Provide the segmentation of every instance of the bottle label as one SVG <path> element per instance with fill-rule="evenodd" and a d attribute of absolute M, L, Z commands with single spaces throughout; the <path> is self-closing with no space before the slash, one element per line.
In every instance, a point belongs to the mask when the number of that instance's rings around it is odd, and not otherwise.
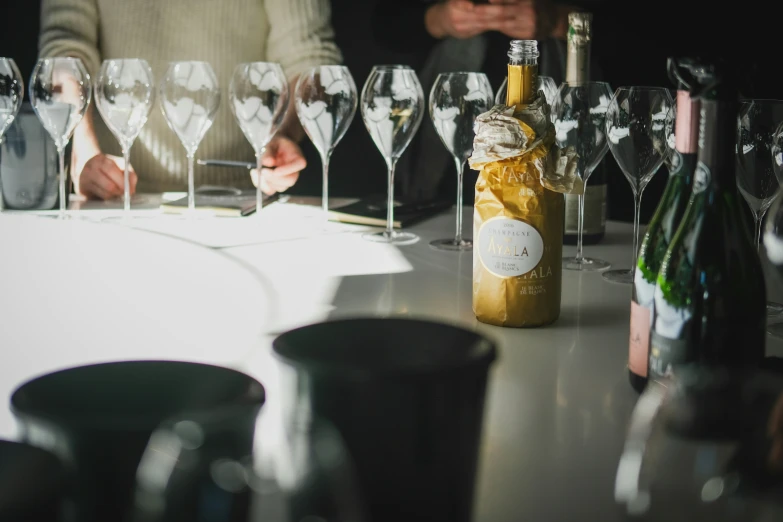
<path fill-rule="evenodd" d="M 599 234 L 605 231 L 607 207 L 606 209 L 607 184 L 600 185 L 589 185 L 585 187 L 584 230 L 584 234 Z M 572 194 L 565 194 L 565 233 L 571 235 L 577 234 L 578 230 L 578 213 L 579 209 L 578 200 L 578 195 Z"/>
<path fill-rule="evenodd" d="M 694 175 L 693 187 L 692 190 L 695 195 L 704 191 L 710 183 L 711 177 L 711 173 L 709 168 L 706 164 L 699 162 L 695 170 Z"/>
<path fill-rule="evenodd" d="M 663 336 L 653 331 L 650 339 L 649 366 L 649 372 L 650 378 L 665 378 L 671 375 L 673 367 L 686 361 L 687 349 L 687 341 L 684 339 L 674 339 Z"/>
<path fill-rule="evenodd" d="M 648 371 L 648 363 L 651 317 L 651 309 L 632 301 L 631 306 L 630 329 L 629 358 L 628 367 L 635 374 L 646 378 Z"/>
<path fill-rule="evenodd" d="M 506 278 L 517 277 L 525 274 L 536 268 L 543 256 L 544 250 L 544 243 L 541 234 L 531 225 L 523 221 L 500 216 L 489 219 L 480 226 L 478 233 L 478 252 L 480 260 L 485 269 L 497 277 Z"/>

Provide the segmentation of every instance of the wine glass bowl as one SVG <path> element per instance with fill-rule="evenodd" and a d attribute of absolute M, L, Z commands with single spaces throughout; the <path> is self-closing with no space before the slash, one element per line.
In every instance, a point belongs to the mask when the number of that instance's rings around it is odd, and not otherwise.
<path fill-rule="evenodd" d="M 66 177 L 64 161 L 65 149 L 76 127 L 80 123 L 90 104 L 92 93 L 91 79 L 80 59 L 67 57 L 41 58 L 34 67 L 29 86 L 29 94 L 32 106 L 44 128 L 53 139 L 59 158 L 59 182 L 60 218 L 66 218 Z"/>
<path fill-rule="evenodd" d="M 171 62 L 160 85 L 161 110 L 170 128 L 178 137 L 186 152 L 188 167 L 188 211 L 192 214 L 195 209 L 195 189 L 194 170 L 195 154 L 204 136 L 211 126 L 220 103 L 220 89 L 215 73 L 210 64 L 196 61 Z"/>
<path fill-rule="evenodd" d="M 783 101 L 767 99 L 750 99 L 741 102 L 738 113 L 737 152 L 737 186 L 740 193 L 750 208 L 754 219 L 754 242 L 758 250 L 761 242 L 761 227 L 764 217 L 778 194 L 780 185 L 778 179 L 779 165 L 776 170 L 779 152 L 775 147 L 776 130 L 783 121 Z M 783 315 L 783 303 L 767 302 L 767 316 Z"/>
<path fill-rule="evenodd" d="M 24 96 L 24 89 L 22 77 L 13 59 L 9 58 L 0 57 L 0 143 L 2 143 L 4 134 L 13 122 L 22 104 Z M 2 181 L 0 178 L 0 211 L 4 210 L 4 199 L 2 187 Z"/>
<path fill-rule="evenodd" d="M 124 160 L 124 207 L 126 212 L 130 210 L 130 185 L 129 181 L 130 149 L 146 123 L 154 102 L 155 95 L 152 71 L 148 63 L 140 59 L 112 59 L 103 62 L 94 86 L 96 105 L 102 118 L 121 146 Z"/>
<path fill-rule="evenodd" d="M 317 66 L 298 78 L 295 92 L 295 106 L 300 123 L 321 157 L 323 172 L 323 184 L 322 207 L 324 213 L 328 212 L 328 167 L 332 152 L 347 131 L 354 117 L 357 106 L 357 90 L 353 77 L 346 66 Z"/>
<path fill-rule="evenodd" d="M 418 241 L 418 236 L 409 232 L 395 231 L 393 226 L 394 192 L 394 176 L 396 163 L 408 146 L 420 125 L 424 114 L 424 94 L 416 73 L 412 68 L 402 65 L 374 66 L 363 88 L 361 96 L 361 112 L 366 127 L 373 141 L 387 163 L 388 172 L 387 225 L 383 232 L 364 234 L 364 238 L 371 241 L 400 245 L 411 244 Z"/>
<path fill-rule="evenodd" d="M 604 82 L 589 82 L 573 85 L 566 82 L 559 87 L 552 110 L 552 117 L 556 133 L 556 143 L 561 150 L 572 146 L 578 155 L 577 166 L 577 173 L 586 186 L 591 174 L 606 154 L 608 147 L 605 126 L 606 113 L 612 94 L 611 86 Z M 608 262 L 595 258 L 583 257 L 582 251 L 584 220 L 584 194 L 579 194 L 579 203 L 577 242 L 576 256 L 563 258 L 563 267 L 570 270 L 587 271 L 603 270 L 611 266 Z"/>
<path fill-rule="evenodd" d="M 473 245 L 471 240 L 462 238 L 463 194 L 463 173 L 466 162 L 473 151 L 474 123 L 477 117 L 491 108 L 492 102 L 492 90 L 488 78 L 482 73 L 459 72 L 457 73 L 443 73 L 438 76 L 430 92 L 429 107 L 432 122 L 442 142 L 452 155 L 456 166 L 458 179 L 457 188 L 456 223 L 456 232 L 453 238 L 435 240 L 429 244 L 437 249 L 455 251 L 471 250 Z"/>
<path fill-rule="evenodd" d="M 553 78 L 542 75 L 537 75 L 537 82 L 536 91 L 543 91 L 547 104 L 553 107 L 558 95 L 558 87 Z M 506 77 L 497 92 L 494 99 L 496 105 L 505 104 L 506 102 L 508 80 Z"/>
<path fill-rule="evenodd" d="M 606 114 L 606 128 L 609 148 L 631 187 L 634 197 L 633 261 L 630 269 L 611 270 L 602 274 L 607 281 L 626 284 L 632 284 L 637 262 L 639 234 L 639 214 L 643 192 L 649 182 L 670 154 L 668 145 L 671 134 L 674 102 L 668 89 L 657 87 L 620 87 L 615 92 Z"/>
<path fill-rule="evenodd" d="M 256 216 L 260 216 L 263 198 L 262 185 L 262 157 L 267 146 L 283 122 L 288 108 L 289 98 L 289 85 L 280 64 L 268 62 L 253 62 L 239 64 L 234 71 L 229 89 L 230 106 L 238 124 L 255 153 L 257 174 L 256 203 Z"/>

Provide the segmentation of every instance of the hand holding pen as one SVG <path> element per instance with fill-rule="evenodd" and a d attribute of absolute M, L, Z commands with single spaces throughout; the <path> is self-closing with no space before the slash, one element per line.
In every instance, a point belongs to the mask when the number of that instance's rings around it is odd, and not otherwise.
<path fill-rule="evenodd" d="M 266 194 L 271 195 L 278 192 L 283 192 L 295 184 L 302 169 L 306 166 L 306 162 L 297 144 L 287 138 L 277 137 L 268 146 L 262 160 L 261 190 Z M 258 184 L 258 172 L 254 163 L 215 159 L 197 160 L 198 165 L 213 166 L 221 166 L 249 169 L 254 186 Z"/>

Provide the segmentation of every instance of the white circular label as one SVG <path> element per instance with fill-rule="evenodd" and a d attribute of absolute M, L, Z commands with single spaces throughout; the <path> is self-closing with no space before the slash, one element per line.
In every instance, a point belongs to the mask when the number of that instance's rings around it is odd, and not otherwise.
<path fill-rule="evenodd" d="M 711 180 L 711 173 L 708 167 L 703 163 L 699 162 L 695 170 L 694 174 L 693 189 L 693 193 L 697 194 L 702 192 L 706 189 L 709 184 Z"/>
<path fill-rule="evenodd" d="M 487 270 L 498 277 L 515 277 L 528 273 L 538 265 L 543 255 L 544 248 L 542 236 L 535 228 L 523 221 L 502 217 L 496 217 L 488 220 L 481 225 L 478 234 L 478 250 L 480 261 Z"/>

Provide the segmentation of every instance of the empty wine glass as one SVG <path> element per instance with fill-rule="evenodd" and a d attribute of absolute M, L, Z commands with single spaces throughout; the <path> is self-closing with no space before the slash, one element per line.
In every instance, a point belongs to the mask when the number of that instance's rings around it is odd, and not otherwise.
<path fill-rule="evenodd" d="M 746 373 L 703 367 L 679 368 L 663 382 L 651 381 L 637 401 L 630 420 L 625 446 L 618 464 L 615 483 L 615 500 L 626 507 L 627 519 L 651 522 L 688 522 L 698 520 L 764 522 L 783 519 L 783 424 L 783 380 L 770 364 L 766 369 Z"/>
<path fill-rule="evenodd" d="M 634 196 L 633 259 L 631 268 L 611 270 L 602 274 L 607 281 L 618 283 L 632 284 L 637 262 L 638 250 L 640 210 L 642 194 L 647 185 L 669 154 L 666 144 L 668 139 L 667 128 L 672 128 L 669 122 L 673 116 L 672 108 L 674 104 L 669 89 L 657 87 L 620 87 L 615 91 L 606 114 L 606 128 L 611 152 L 631 186 Z"/>
<path fill-rule="evenodd" d="M 303 128 L 321 156 L 323 176 L 322 209 L 325 214 L 329 208 L 328 195 L 328 170 L 331 154 L 348 129 L 354 117 L 357 105 L 357 90 L 353 77 L 346 66 L 316 66 L 297 80 L 295 102 L 297 114 Z"/>
<path fill-rule="evenodd" d="M 20 73 L 13 59 L 0 57 L 0 145 L 6 131 L 12 124 L 23 102 L 23 81 Z M 0 211 L 4 210 L 4 199 L 2 187 L 2 181 L 0 178 Z"/>
<path fill-rule="evenodd" d="M 161 108 L 168 125 L 178 137 L 186 151 L 188 166 L 188 211 L 192 216 L 195 209 L 195 191 L 194 170 L 195 154 L 204 136 L 212 124 L 220 102 L 220 89 L 214 71 L 209 63 L 197 61 L 171 62 L 160 85 Z"/>
<path fill-rule="evenodd" d="M 232 111 L 241 129 L 254 150 L 256 157 L 257 178 L 256 201 L 256 216 L 260 216 L 263 196 L 261 179 L 262 171 L 262 157 L 267 146 L 282 123 L 288 108 L 289 96 L 289 86 L 281 67 L 278 63 L 263 62 L 241 63 L 235 68 L 229 90 L 230 103 Z"/>
<path fill-rule="evenodd" d="M 745 100 L 740 105 L 738 116 L 737 158 L 738 166 L 736 170 L 738 190 L 750 207 L 754 218 L 754 240 L 758 249 L 760 245 L 761 224 L 768 209 L 778 195 L 779 186 L 774 167 L 776 159 L 773 148 L 773 140 L 776 128 L 783 120 L 783 101 L 775 100 Z M 783 304 L 768 301 L 767 306 L 767 316 L 783 314 Z"/>
<path fill-rule="evenodd" d="M 537 82 L 536 91 L 543 91 L 546 100 L 550 107 L 553 106 L 558 95 L 558 87 L 553 78 L 547 76 L 539 75 L 537 78 Z M 505 78 L 495 96 L 495 104 L 506 104 L 507 86 L 508 78 Z"/>
<path fill-rule="evenodd" d="M 59 161 L 59 218 L 66 218 L 66 177 L 64 161 L 66 147 L 76 127 L 80 123 L 90 104 L 92 92 L 91 78 L 80 59 L 67 57 L 39 59 L 33 71 L 29 87 L 29 94 L 33 108 L 43 126 L 52 138 L 58 153 Z"/>
<path fill-rule="evenodd" d="M 362 117 L 371 137 L 387 163 L 388 172 L 387 224 L 386 231 L 363 235 L 367 240 L 401 245 L 414 243 L 419 239 L 417 235 L 407 232 L 398 232 L 393 230 L 394 186 L 394 174 L 396 163 L 409 144 L 420 124 L 424 113 L 424 97 L 422 87 L 414 70 L 405 65 L 391 65 L 387 66 L 374 66 L 362 90 L 361 101 Z"/>
<path fill-rule="evenodd" d="M 130 211 L 130 184 L 129 179 L 130 149 L 146 122 L 154 102 L 154 84 L 151 68 L 145 60 L 137 59 L 111 59 L 103 62 L 95 83 L 96 106 L 104 121 L 120 144 L 124 160 L 124 211 Z"/>
<path fill-rule="evenodd" d="M 613 93 L 609 84 L 604 82 L 589 82 L 573 85 L 566 82 L 560 85 L 554 104 L 552 114 L 556 132 L 556 144 L 562 149 L 573 147 L 578 154 L 577 167 L 577 174 L 583 180 L 585 187 L 591 174 L 605 156 L 608 149 L 605 128 L 606 111 Z M 576 256 L 563 258 L 563 268 L 571 270 L 592 271 L 606 269 L 611 265 L 602 259 L 583 257 L 584 205 L 584 193 L 578 196 L 578 223 Z"/>
<path fill-rule="evenodd" d="M 473 128 L 476 117 L 492 108 L 492 89 L 488 79 L 483 73 L 457 72 L 439 74 L 430 92 L 429 104 L 430 114 L 433 124 L 441 140 L 454 158 L 458 178 L 457 187 L 456 230 L 454 238 L 433 240 L 430 245 L 437 249 L 453 251 L 472 250 L 472 240 L 462 238 L 463 204 L 463 174 L 466 162 L 473 150 L 473 139 L 475 135 Z"/>

